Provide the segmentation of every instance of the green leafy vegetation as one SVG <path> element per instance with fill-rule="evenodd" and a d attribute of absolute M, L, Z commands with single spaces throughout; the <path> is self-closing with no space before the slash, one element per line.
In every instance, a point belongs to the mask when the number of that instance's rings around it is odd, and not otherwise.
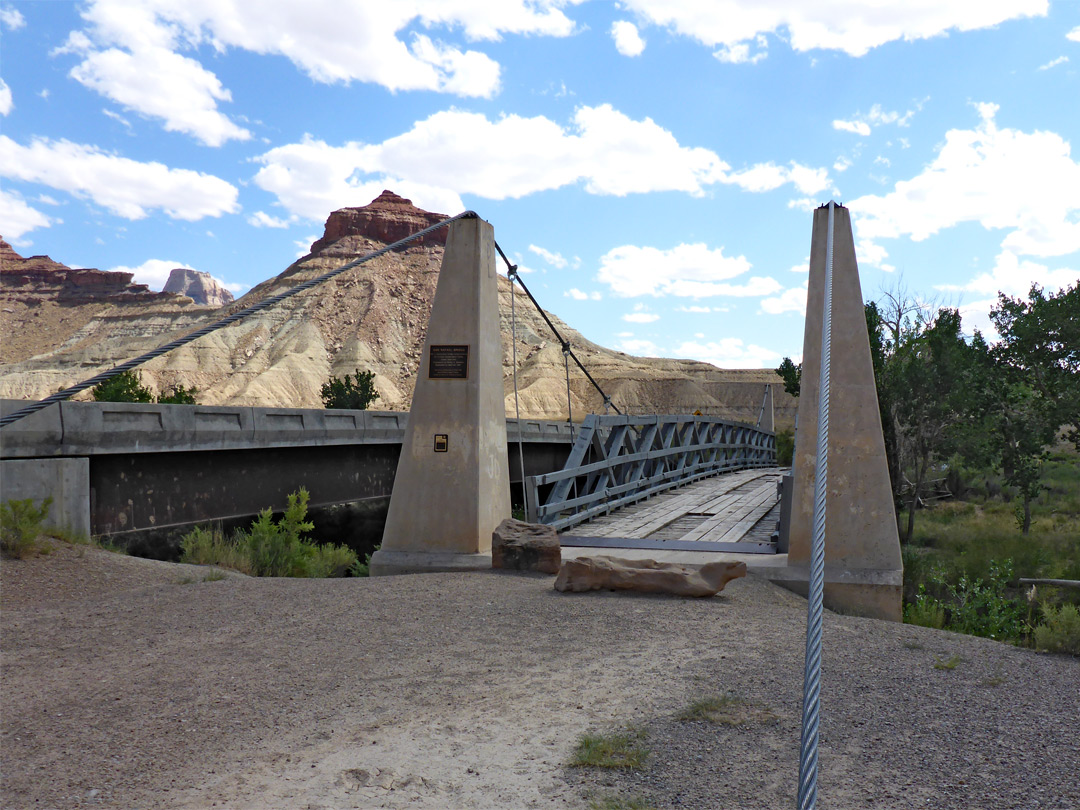
<path fill-rule="evenodd" d="M 370 562 L 374 552 L 381 548 L 381 544 L 374 547 L 373 552 L 365 554 L 363 560 L 356 559 L 349 569 L 349 575 L 353 577 L 366 577 L 370 576 Z"/>
<path fill-rule="evenodd" d="M 605 735 L 601 734 L 586 734 L 581 737 L 574 751 L 570 767 L 591 767 L 635 770 L 644 767 L 649 755 L 648 749 L 642 744 L 646 733 L 642 730 L 630 730 Z"/>
<path fill-rule="evenodd" d="M 794 432 L 791 428 L 776 432 L 777 460 L 778 466 L 789 467 L 793 464 L 794 450 Z"/>
<path fill-rule="evenodd" d="M 35 551 L 37 538 L 43 533 L 42 524 L 47 517 L 52 503 L 52 497 L 47 497 L 36 507 L 33 499 L 16 500 L 12 499 L 0 505 L 0 549 L 6 555 L 20 560 Z"/>
<path fill-rule="evenodd" d="M 1059 652 L 1080 655 L 1080 612 L 1075 604 L 1066 604 L 1059 607 L 1048 605 L 1042 606 L 1045 622 L 1034 629 L 1034 645 L 1037 649 L 1052 652 Z"/>
<path fill-rule="evenodd" d="M 150 389 L 142 385 L 140 377 L 133 371 L 127 370 L 92 388 L 91 395 L 95 401 L 104 402 L 158 403 L 165 404 L 196 404 L 197 389 L 193 387 L 189 389 L 181 385 L 176 386 L 167 393 L 155 399 Z"/>
<path fill-rule="evenodd" d="M 330 409 L 347 409 L 364 410 L 379 397 L 374 385 L 374 373 L 370 371 L 361 371 L 357 368 L 355 376 L 347 374 L 341 379 L 332 376 L 321 388 L 320 394 L 325 408 Z"/>
<path fill-rule="evenodd" d="M 181 562 L 220 566 L 254 576 L 283 577 L 342 577 L 356 569 L 358 559 L 355 552 L 343 545 L 313 543 L 305 535 L 313 529 L 313 524 L 305 520 L 310 495 L 305 488 L 287 496 L 287 505 L 281 518 L 275 522 L 272 509 L 262 510 L 248 531 L 237 531 L 228 539 L 219 530 L 197 527 L 181 539 Z"/>

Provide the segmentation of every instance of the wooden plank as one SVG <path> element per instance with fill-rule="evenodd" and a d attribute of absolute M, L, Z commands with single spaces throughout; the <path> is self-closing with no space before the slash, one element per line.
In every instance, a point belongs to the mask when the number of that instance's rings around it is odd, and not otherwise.
<path fill-rule="evenodd" d="M 564 535 L 560 537 L 561 545 L 569 547 L 583 547 L 607 549 L 646 549 L 676 551 L 729 552 L 740 553 L 773 554 L 777 551 L 774 545 L 765 543 L 724 543 L 704 541 L 686 542 L 675 540 L 668 541 L 621 537 L 607 537 Z"/>
<path fill-rule="evenodd" d="M 679 539 L 689 541 L 699 540 L 707 536 L 726 533 L 733 527 L 739 525 L 757 508 L 765 503 L 769 503 L 769 509 L 775 501 L 775 485 L 770 482 L 747 493 L 733 503 L 730 508 L 713 516 Z"/>

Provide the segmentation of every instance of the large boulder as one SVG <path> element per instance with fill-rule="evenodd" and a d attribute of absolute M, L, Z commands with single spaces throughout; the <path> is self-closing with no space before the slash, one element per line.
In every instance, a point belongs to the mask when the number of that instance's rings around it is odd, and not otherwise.
<path fill-rule="evenodd" d="M 564 592 L 583 592 L 593 590 L 626 590 L 649 593 L 665 593 L 682 596 L 697 597 L 713 596 L 724 588 L 729 581 L 746 575 L 746 564 L 742 562 L 721 562 L 709 563 L 697 568 L 651 560 L 631 560 L 605 556 L 574 558 L 563 563 L 554 585 L 555 589 Z"/>
<path fill-rule="evenodd" d="M 511 518 L 502 521 L 492 534 L 492 568 L 500 569 L 534 571 L 550 574 L 559 574 L 561 562 L 561 548 L 556 530 L 548 526 L 528 523 Z"/>

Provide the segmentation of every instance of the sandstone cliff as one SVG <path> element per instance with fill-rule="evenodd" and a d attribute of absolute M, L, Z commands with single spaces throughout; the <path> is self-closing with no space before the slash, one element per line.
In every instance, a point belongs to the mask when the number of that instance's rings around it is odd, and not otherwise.
<path fill-rule="evenodd" d="M 179 384 L 198 387 L 200 403 L 320 408 L 319 388 L 331 375 L 342 376 L 359 368 L 373 371 L 380 398 L 373 407 L 398 411 L 409 407 L 445 242 L 445 231 L 438 231 L 417 244 L 384 255 L 296 297 L 144 365 L 140 372 L 145 384 L 156 392 Z M 153 298 L 135 309 L 118 300 L 92 305 L 97 308 L 75 319 L 63 335 L 45 339 L 32 354 L 0 352 L 0 397 L 38 398 L 343 264 L 445 218 L 414 207 L 409 201 L 385 191 L 372 205 L 332 212 L 323 237 L 313 244 L 311 252 L 231 305 L 213 311 L 195 307 L 188 297 Z M 592 374 L 622 411 L 640 413 L 695 411 L 755 422 L 766 385 L 773 383 L 778 425 L 790 425 L 794 419 L 794 400 L 786 396 L 772 370 L 722 370 L 703 362 L 633 357 L 596 345 L 550 315 Z M 561 348 L 525 295 L 518 289 L 516 338 L 521 416 L 536 418 L 567 418 L 567 396 Z M 509 282 L 500 277 L 500 317 L 504 339 L 504 385 L 508 416 L 514 416 Z M 602 400 L 581 373 L 572 366 L 570 403 L 575 421 L 591 411 L 602 411 Z M 33 322 L 23 318 L 21 327 L 36 335 Z M 5 320 L 2 335 L 10 335 Z"/>
<path fill-rule="evenodd" d="M 217 308 L 231 303 L 235 300 L 233 294 L 220 285 L 209 273 L 185 268 L 176 268 L 171 271 L 168 279 L 162 291 L 187 296 L 199 305 Z"/>

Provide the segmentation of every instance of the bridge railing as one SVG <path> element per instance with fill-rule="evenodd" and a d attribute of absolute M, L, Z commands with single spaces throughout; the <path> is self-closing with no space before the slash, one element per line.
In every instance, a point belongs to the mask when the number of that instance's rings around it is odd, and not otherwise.
<path fill-rule="evenodd" d="M 668 489 L 725 471 L 776 465 L 775 435 L 750 425 L 713 417 L 684 415 L 614 416 L 590 414 L 584 421 L 562 471 L 526 478 L 528 520 L 561 530 Z M 542 488 L 551 487 L 540 503 Z"/>

